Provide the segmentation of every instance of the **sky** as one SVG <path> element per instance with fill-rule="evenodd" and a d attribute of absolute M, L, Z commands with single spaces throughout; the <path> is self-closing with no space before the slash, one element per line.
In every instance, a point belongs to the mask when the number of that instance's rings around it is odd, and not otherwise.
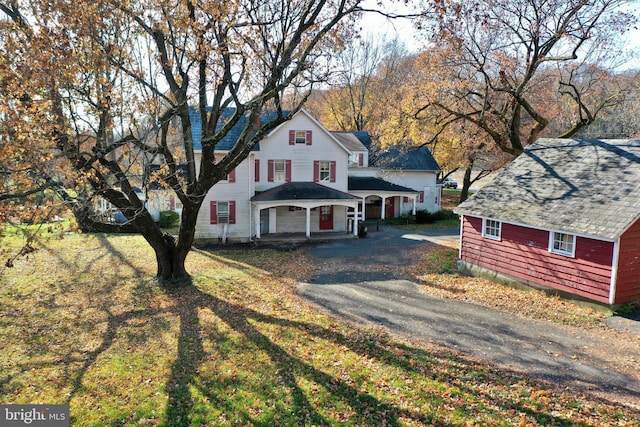
<path fill-rule="evenodd" d="M 398 39 L 403 42 L 406 48 L 412 52 L 419 51 L 423 44 L 416 38 L 417 32 L 410 20 L 406 19 L 390 19 L 375 13 L 367 13 L 363 18 L 362 22 L 363 28 L 363 36 L 384 37 L 389 40 Z M 621 69 L 640 69 L 640 22 L 635 28 L 630 28 L 627 33 L 623 36 L 623 41 L 628 49 L 632 49 L 639 53 L 634 56 L 638 59 L 622 66 Z M 417 2 L 408 2 L 408 5 L 403 2 L 394 2 L 389 0 L 365 0 L 363 7 L 371 9 L 375 9 L 379 8 L 378 3 L 382 1 L 387 12 L 400 14 L 403 13 L 411 13 L 413 8 L 417 7 Z M 631 7 L 640 17 L 640 6 L 635 5 Z"/>

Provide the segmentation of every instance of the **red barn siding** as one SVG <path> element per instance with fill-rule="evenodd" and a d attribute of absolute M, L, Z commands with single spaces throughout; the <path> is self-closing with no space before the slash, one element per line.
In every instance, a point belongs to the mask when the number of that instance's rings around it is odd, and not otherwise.
<path fill-rule="evenodd" d="M 621 236 L 620 240 L 616 292 L 614 304 L 621 304 L 635 300 L 640 298 L 640 219 Z"/>
<path fill-rule="evenodd" d="M 501 241 L 482 237 L 482 218 L 464 216 L 461 256 L 463 261 L 529 282 L 550 287 L 602 302 L 608 303 L 612 267 L 613 243 L 578 237 L 577 236 L 575 258 L 549 253 L 549 232 L 525 227 L 502 223 Z"/>

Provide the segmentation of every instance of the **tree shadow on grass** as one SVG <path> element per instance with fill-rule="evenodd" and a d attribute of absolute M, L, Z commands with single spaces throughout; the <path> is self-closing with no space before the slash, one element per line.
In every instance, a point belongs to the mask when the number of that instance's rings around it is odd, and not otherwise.
<path fill-rule="evenodd" d="M 301 384 L 313 383 L 326 392 L 326 404 L 344 409 L 348 416 L 348 423 L 355 425 L 450 425 L 442 416 L 442 405 L 463 414 L 468 411 L 468 420 L 487 413 L 498 419 L 510 410 L 524 414 L 542 424 L 553 422 L 559 425 L 570 425 L 574 421 L 532 406 L 526 398 L 517 398 L 507 392 L 504 397 L 496 400 L 496 393 L 523 385 L 523 389 L 539 387 L 541 383 L 531 383 L 515 372 L 499 371 L 445 351 L 430 351 L 388 341 L 376 334 L 354 332 L 353 336 L 317 325 L 268 315 L 242 305 L 224 301 L 193 286 L 173 291 L 181 324 L 177 358 L 172 366 L 170 378 L 167 384 L 168 405 L 163 425 L 174 426 L 198 424 L 197 420 L 206 425 L 217 420 L 206 419 L 199 398 L 215 404 L 228 423 L 262 425 L 336 425 L 346 420 L 328 414 L 327 407 L 320 407 L 312 392 Z M 432 410 L 421 410 L 411 402 L 398 402 L 383 393 L 370 393 L 351 379 L 329 373 L 331 367 L 314 366 L 313 358 L 301 357 L 286 345 L 278 344 L 277 339 L 261 330 L 264 325 L 295 330 L 300 337 L 318 338 L 336 346 L 412 377 L 417 375 L 440 384 L 436 389 L 421 391 L 422 404 L 433 401 Z M 212 355 L 205 347 L 202 340 L 225 340 L 230 338 L 218 332 L 208 334 L 199 314 L 202 310 L 209 310 L 228 327 L 229 333 L 237 334 L 249 343 L 246 350 L 264 353 L 272 366 L 271 372 L 263 376 L 263 383 L 246 383 L 247 379 L 241 377 L 222 379 L 218 372 L 213 380 L 200 370 Z M 281 408 L 268 408 L 258 416 L 250 412 L 250 405 L 238 404 L 238 395 L 254 393 L 258 394 L 270 386 L 283 388 L 288 398 Z M 446 389 L 453 389 L 455 394 L 471 396 L 467 402 L 449 395 Z M 479 410 L 477 399 L 492 402 L 493 406 Z M 235 398 L 226 394 L 229 388 L 239 393 Z M 269 391 L 265 390 L 263 397 L 268 398 Z M 444 390 L 441 396 L 438 391 L 439 386 Z M 263 369 L 264 364 L 253 368 Z"/>

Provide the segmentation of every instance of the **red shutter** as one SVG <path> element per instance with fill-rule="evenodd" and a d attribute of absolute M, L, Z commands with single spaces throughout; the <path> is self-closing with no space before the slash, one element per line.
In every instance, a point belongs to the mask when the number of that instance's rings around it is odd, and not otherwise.
<path fill-rule="evenodd" d="M 260 180 L 260 164 L 259 159 L 255 159 L 254 162 L 254 167 L 255 169 L 254 174 L 254 178 L 255 182 L 259 182 Z"/>
<path fill-rule="evenodd" d="M 306 145 L 312 145 L 312 132 L 313 131 L 310 130 L 306 131 Z"/>
<path fill-rule="evenodd" d="M 290 182 L 291 182 L 292 177 L 292 173 L 291 160 L 285 160 L 285 182 L 289 183 Z"/>
<path fill-rule="evenodd" d="M 419 194 L 419 203 L 423 203 L 424 201 L 424 191 L 420 191 Z"/>
<path fill-rule="evenodd" d="M 213 224 L 217 224 L 217 202 L 215 201 L 211 201 L 210 204 L 210 223 Z"/>
<path fill-rule="evenodd" d="M 364 154 L 360 153 L 358 156 L 358 164 L 361 168 L 364 164 Z"/>
<path fill-rule="evenodd" d="M 290 130 L 289 133 L 289 145 L 295 145 L 295 130 Z"/>
<path fill-rule="evenodd" d="M 313 172 L 313 181 L 317 183 L 320 179 L 320 166 L 319 161 L 314 161 Z"/>
<path fill-rule="evenodd" d="M 330 182 L 335 183 L 336 181 L 336 161 L 331 161 L 330 164 Z"/>
<path fill-rule="evenodd" d="M 175 211 L 175 196 L 173 195 L 170 196 L 169 205 L 169 210 L 173 211 L 174 209 Z"/>
<path fill-rule="evenodd" d="M 235 224 L 236 222 L 236 202 L 234 201 L 229 201 L 229 224 Z"/>
<path fill-rule="evenodd" d="M 236 172 L 234 168 L 230 173 L 229 172 L 228 179 L 229 183 L 234 183 L 236 180 Z"/>
<path fill-rule="evenodd" d="M 268 160 L 268 182 L 274 182 L 274 160 Z"/>

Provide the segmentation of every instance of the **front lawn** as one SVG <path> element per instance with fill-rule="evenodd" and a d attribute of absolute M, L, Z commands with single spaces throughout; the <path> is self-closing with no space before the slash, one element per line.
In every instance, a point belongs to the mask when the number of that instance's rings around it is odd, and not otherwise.
<path fill-rule="evenodd" d="M 140 236 L 70 235 L 43 242 L 34 253 L 14 261 L 14 267 L 0 270 L 0 403 L 70 403 L 73 426 L 94 426 L 355 425 L 576 425 L 609 426 L 632 425 L 640 418 L 639 411 L 536 382 L 438 348 L 396 340 L 379 331 L 352 327 L 312 308 L 294 293 L 295 278 L 307 276 L 309 266 L 303 249 L 283 252 L 261 249 L 207 252 L 195 251 L 188 257 L 188 268 L 194 277 L 194 286 L 166 292 L 153 281 L 155 266 L 153 254 Z M 17 248 L 18 239 L 3 240 L 6 249 Z"/>

